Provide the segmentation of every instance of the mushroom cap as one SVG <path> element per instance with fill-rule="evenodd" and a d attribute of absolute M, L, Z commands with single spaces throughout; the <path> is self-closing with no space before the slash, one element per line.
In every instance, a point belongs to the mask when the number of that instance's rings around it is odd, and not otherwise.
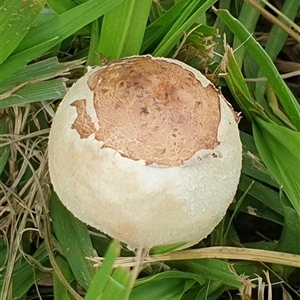
<path fill-rule="evenodd" d="M 64 205 L 78 218 L 88 224 L 127 244 L 132 249 L 141 247 L 150 249 L 155 246 L 185 243 L 184 248 L 195 244 L 207 236 L 222 219 L 236 192 L 241 170 L 242 150 L 236 116 L 231 107 L 218 90 L 200 72 L 177 60 L 147 56 L 134 56 L 91 69 L 73 85 L 60 104 L 53 121 L 49 139 L 49 169 L 52 183 L 56 192 Z"/>

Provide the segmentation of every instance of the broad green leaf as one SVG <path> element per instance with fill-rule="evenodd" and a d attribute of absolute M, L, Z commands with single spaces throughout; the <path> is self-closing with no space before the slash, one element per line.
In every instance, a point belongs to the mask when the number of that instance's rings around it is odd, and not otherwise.
<path fill-rule="evenodd" d="M 284 221 L 284 225 L 282 231 L 276 250 L 277 251 L 295 254 L 300 254 L 300 218 L 294 209 L 288 206 L 283 203 L 283 207 L 285 216 Z M 295 269 L 294 267 L 281 265 L 274 265 L 272 269 L 283 278 L 287 279 Z M 300 266 L 300 260 L 299 263 Z"/>
<path fill-rule="evenodd" d="M 188 272 L 176 271 L 167 271 L 136 280 L 135 288 L 133 289 L 129 299 L 132 300 L 137 300 L 141 299 L 146 300 L 154 300 L 158 299 L 163 300 L 180 300 L 184 293 L 188 290 L 199 281 L 203 284 L 206 282 L 202 279 L 198 277 L 200 277 L 199 275 Z M 148 292 L 151 291 L 151 293 Z"/>
<path fill-rule="evenodd" d="M 54 299 L 65 300 L 73 300 L 74 298 L 69 293 L 67 289 L 59 279 L 56 274 L 57 273 L 53 272 L 53 287 Z M 55 259 L 56 259 L 57 265 L 58 265 L 66 280 L 70 283 L 75 279 L 73 274 L 68 263 L 61 255 L 57 255 Z"/>
<path fill-rule="evenodd" d="M 53 47 L 61 42 L 85 26 L 101 16 L 123 1 L 124 0 L 104 0 L 100 2 L 97 0 L 90 0 L 82 4 L 57 16 L 54 18 L 38 27 L 30 29 L 26 36 L 19 45 L 14 54 L 7 59 L 1 66 L 1 75 L 0 82 L 9 77 L 9 76 L 17 71 L 34 59 L 48 51 Z"/>
<path fill-rule="evenodd" d="M 90 262 L 85 258 L 95 255 L 86 225 L 73 216 L 59 200 L 55 193 L 53 193 L 50 203 L 50 212 L 55 233 L 60 246 L 68 262 L 77 281 L 83 288 L 88 289 L 95 272 Z"/>
<path fill-rule="evenodd" d="M 201 259 L 203 260 L 191 261 L 186 261 L 182 263 L 184 265 L 189 268 L 190 272 L 192 271 L 199 275 L 200 275 L 207 279 L 219 281 L 226 285 L 237 288 L 242 286 L 242 282 L 238 275 L 234 272 L 229 263 L 220 260 L 214 259 Z"/>
<path fill-rule="evenodd" d="M 208 281 L 204 286 L 198 287 L 193 288 L 193 289 L 185 294 L 181 299 L 182 300 L 192 300 L 190 299 L 201 300 L 203 299 L 208 300 L 212 300 L 219 299 L 219 298 L 223 293 L 225 291 L 229 288 L 225 285 L 220 282 L 216 281 L 208 280 Z"/>
<path fill-rule="evenodd" d="M 1 19 L 0 28 L 0 64 L 2 64 L 16 48 L 30 29 L 34 21 L 43 8 L 47 0 L 38 0 L 40 1 L 32 0 L 23 1 L 17 0 L 2 0 L 0 4 L 0 21 Z"/>
<path fill-rule="evenodd" d="M 266 121 L 256 116 L 255 122 L 253 124 L 253 132 L 256 145 L 261 156 L 268 169 L 279 184 L 283 186 L 283 190 L 287 195 L 299 217 L 300 215 L 300 186 L 299 182 L 300 174 L 300 159 L 299 155 L 300 143 L 300 132 L 296 132 L 282 126 L 272 123 Z"/>
<path fill-rule="evenodd" d="M 16 264 L 13 273 L 13 279 L 12 277 L 13 283 L 13 298 L 18 299 L 23 296 L 34 283 L 36 281 L 38 281 L 45 277 L 45 272 L 40 269 L 39 266 L 44 264 L 48 262 L 48 255 L 44 243 L 42 243 L 37 250 L 32 256 L 27 256 L 27 260 L 23 259 L 20 259 L 18 264 Z M 1 287 L 3 283 L 4 276 L 1 276 L 0 281 L 0 290 L 1 292 Z"/>
<path fill-rule="evenodd" d="M 112 60 L 131 55 L 139 54 L 152 2 L 152 0 L 125 0 L 125 1 L 110 11 L 104 16 L 102 24 L 100 41 L 98 51 L 102 55 L 107 59 Z"/>
<path fill-rule="evenodd" d="M 284 224 L 281 236 L 278 244 L 277 251 L 296 254 L 300 254 L 300 218 L 297 214 L 294 209 L 283 204 L 284 213 L 285 215 Z"/>
<path fill-rule="evenodd" d="M 276 93 L 289 118 L 297 129 L 300 130 L 300 106 L 295 97 L 285 83 L 281 77 L 279 73 L 271 59 L 259 44 L 244 26 L 227 11 L 223 10 L 216 10 L 217 15 L 223 20 L 230 29 L 237 37 L 244 46 L 248 52 L 260 67 L 261 70 L 267 78 L 271 86 L 272 86 Z M 255 100 L 259 101 L 260 97 Z"/>

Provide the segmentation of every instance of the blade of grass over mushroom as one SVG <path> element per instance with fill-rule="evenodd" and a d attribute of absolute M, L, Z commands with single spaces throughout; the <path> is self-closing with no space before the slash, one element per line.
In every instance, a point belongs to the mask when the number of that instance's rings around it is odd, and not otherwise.
<path fill-rule="evenodd" d="M 54 18 L 38 27 L 30 29 L 26 36 L 19 45 L 16 50 L 1 66 L 1 75 L 0 82 L 7 78 L 12 74 L 19 70 L 29 62 L 44 53 L 94 20 L 98 18 L 122 2 L 124 0 L 103 0 L 100 4 L 98 0 L 90 0 Z"/>
<path fill-rule="evenodd" d="M 56 236 L 65 256 L 68 261 L 77 281 L 83 288 L 88 289 L 94 275 L 94 270 L 91 265 L 85 258 L 95 254 L 91 242 L 86 225 L 81 222 L 72 215 L 62 204 L 54 192 L 50 202 L 50 211 L 53 225 Z"/>
<path fill-rule="evenodd" d="M 0 28 L 0 43 L 1 47 L 0 56 L 0 65 L 4 62 L 20 43 L 31 27 L 38 14 L 40 13 L 44 6 L 47 1 L 45 0 L 36 1 L 32 0 L 27 1 L 11 0 L 4 0 L 6 1 L 1 1 L 0 16 L 1 23 Z"/>
<path fill-rule="evenodd" d="M 221 10 L 215 10 L 216 14 L 222 18 L 222 19 L 231 30 L 239 39 L 244 45 L 244 46 L 248 52 L 260 67 L 265 76 L 274 89 L 281 103 L 285 110 L 287 115 L 296 128 L 300 131 L 300 107 L 295 97 L 285 83 L 281 77 L 279 73 L 271 59 L 268 55 L 258 43 L 251 35 L 247 29 L 236 19 L 227 11 Z M 260 101 L 260 98 L 257 98 L 257 101 Z"/>
<path fill-rule="evenodd" d="M 205 13 L 217 0 L 200 0 L 202 1 L 194 0 L 196 1 L 191 1 L 190 5 L 186 9 L 176 21 L 172 27 L 161 41 L 152 54 L 155 56 L 166 56 L 170 53 L 173 48 L 179 41 L 185 31 L 188 31 L 193 24 L 196 23 L 197 19 Z"/>
<path fill-rule="evenodd" d="M 108 288 L 108 293 L 111 294 L 111 286 L 109 289 L 108 287 L 111 283 L 113 280 L 112 276 L 113 272 L 113 268 L 115 261 L 120 254 L 120 245 L 118 241 L 114 240 L 110 245 L 107 250 L 104 260 L 101 266 L 95 275 L 86 295 L 85 300 L 104 299 L 102 297 L 106 296 L 106 288 Z M 121 281 L 125 286 L 121 285 L 117 287 L 119 291 L 126 289 L 128 284 L 130 280 L 128 282 L 128 275 L 123 273 Z M 117 298 L 123 300 L 125 298 Z M 120 274 L 117 274 L 117 278 Z M 109 298 L 104 297 L 107 299 Z"/>
<path fill-rule="evenodd" d="M 266 121 L 261 118 L 257 117 L 253 125 L 253 133 L 257 148 L 263 160 L 270 172 L 272 174 L 279 184 L 283 186 L 284 190 L 297 213 L 300 217 L 300 201 L 299 197 L 300 193 L 299 177 L 300 163 L 299 153 L 300 141 L 300 133 L 291 130 L 282 126 L 272 123 Z"/>
<path fill-rule="evenodd" d="M 110 60 L 112 60 L 135 54 L 139 54 L 142 43 L 145 30 L 152 2 L 152 0 L 146 0 L 142 1 L 138 0 L 126 0 L 104 15 L 101 30 L 101 35 L 98 50 L 99 53 Z"/>
<path fill-rule="evenodd" d="M 101 298 L 103 300 L 119 299 L 120 300 L 127 300 L 130 293 L 131 287 L 131 275 L 129 269 L 128 269 L 121 267 L 117 267 L 112 273 L 111 277 L 110 277 L 107 285 Z"/>

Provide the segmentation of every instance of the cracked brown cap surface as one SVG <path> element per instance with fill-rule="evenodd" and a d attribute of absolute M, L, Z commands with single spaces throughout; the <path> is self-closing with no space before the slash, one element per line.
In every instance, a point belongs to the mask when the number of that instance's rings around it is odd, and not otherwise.
<path fill-rule="evenodd" d="M 202 149 L 213 149 L 218 145 L 217 134 L 220 121 L 220 101 L 218 91 L 210 84 L 205 88 L 191 71 L 185 69 L 179 65 L 162 60 L 155 60 L 150 57 L 132 57 L 109 64 L 91 75 L 88 80 L 88 85 L 93 94 L 93 104 L 99 123 L 95 124 L 86 109 L 86 99 L 79 99 L 70 104 L 77 109 L 77 117 L 71 128 L 77 131 L 81 138 L 86 138 L 93 134 L 97 140 L 105 142 L 103 147 L 113 148 L 126 157 L 136 160 L 142 159 L 148 164 L 156 163 L 160 165 L 177 166 L 188 160 L 198 151 Z"/>

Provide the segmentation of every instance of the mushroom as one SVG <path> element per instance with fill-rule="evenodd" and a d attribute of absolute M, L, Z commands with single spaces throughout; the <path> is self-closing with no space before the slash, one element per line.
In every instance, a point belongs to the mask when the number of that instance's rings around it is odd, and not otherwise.
<path fill-rule="evenodd" d="M 130 249 L 141 248 L 150 249 L 155 246 L 183 243 L 182 248 L 195 244 L 207 236 L 221 220 L 234 197 L 240 177 L 242 150 L 237 123 L 239 118 L 217 88 L 197 70 L 179 61 L 172 59 L 147 56 L 129 57 L 91 69 L 73 85 L 60 104 L 53 121 L 49 139 L 49 169 L 52 183 L 56 192 L 64 205 L 79 219 L 97 229 L 127 244 Z"/>

